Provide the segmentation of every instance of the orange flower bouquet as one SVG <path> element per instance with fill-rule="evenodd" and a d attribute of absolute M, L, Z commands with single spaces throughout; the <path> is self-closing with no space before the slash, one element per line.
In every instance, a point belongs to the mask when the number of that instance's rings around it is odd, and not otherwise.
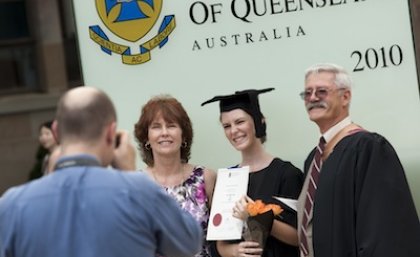
<path fill-rule="evenodd" d="M 250 202 L 247 206 L 247 211 L 249 215 L 245 223 L 245 227 L 243 235 L 244 239 L 248 241 L 254 241 L 259 243 L 261 248 L 264 248 L 266 240 L 270 234 L 273 222 L 275 216 L 279 215 L 283 210 L 279 205 L 273 204 L 266 204 L 261 200 L 257 200 L 254 202 Z"/>

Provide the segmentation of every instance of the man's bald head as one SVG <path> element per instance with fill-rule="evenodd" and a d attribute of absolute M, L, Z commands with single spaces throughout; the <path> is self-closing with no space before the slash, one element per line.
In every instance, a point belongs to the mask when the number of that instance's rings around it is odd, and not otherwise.
<path fill-rule="evenodd" d="M 68 139 L 73 141 L 76 140 L 88 142 L 94 142 L 99 139 L 105 127 L 116 120 L 116 112 L 112 102 L 106 94 L 98 89 L 90 87 L 77 87 L 66 92 L 58 103 L 56 118 L 58 125 L 58 135 L 60 142 Z"/>

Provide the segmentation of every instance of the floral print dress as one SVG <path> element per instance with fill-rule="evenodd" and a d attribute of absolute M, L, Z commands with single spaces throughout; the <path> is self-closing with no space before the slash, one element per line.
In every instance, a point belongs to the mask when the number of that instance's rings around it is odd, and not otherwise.
<path fill-rule="evenodd" d="M 164 187 L 167 193 L 171 196 L 180 204 L 181 208 L 187 211 L 200 223 L 203 230 L 203 246 L 200 252 L 195 255 L 195 257 L 210 257 L 208 244 L 206 238 L 208 223 L 209 215 L 208 200 L 205 188 L 204 177 L 204 168 L 200 166 L 195 166 L 191 174 L 182 184 L 172 187 Z"/>

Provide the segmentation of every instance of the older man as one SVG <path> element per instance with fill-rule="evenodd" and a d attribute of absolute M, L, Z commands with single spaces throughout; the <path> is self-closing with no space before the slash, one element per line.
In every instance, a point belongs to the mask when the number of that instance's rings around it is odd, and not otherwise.
<path fill-rule="evenodd" d="M 331 64 L 317 64 L 307 70 L 305 77 L 305 87 L 301 95 L 304 102 L 310 119 L 318 125 L 321 136 L 319 145 L 311 152 L 305 163 L 306 178 L 299 200 L 298 230 L 301 256 L 322 257 L 385 257 L 420 256 L 420 225 L 403 168 L 396 153 L 390 143 L 381 135 L 368 131 L 353 123 L 349 115 L 349 108 L 351 100 L 351 80 L 347 72 L 341 67 Z"/>
<path fill-rule="evenodd" d="M 140 172 L 121 172 L 121 170 L 133 170 L 135 166 L 135 152 L 126 132 L 117 133 L 116 114 L 113 104 L 106 94 L 96 88 L 80 87 L 71 90 L 62 97 L 58 105 L 56 119 L 53 128 L 60 142 L 61 152 L 53 173 L 33 182 L 8 190 L 0 201 L 0 256 L 11 257 L 27 257 L 31 256 L 54 257 L 96 256 L 105 257 L 131 257 L 135 256 L 150 257 L 160 254 L 171 256 L 192 256 L 200 250 L 202 234 L 201 229 L 192 216 L 180 209 L 173 199 Z M 105 168 L 111 165 L 116 168 Z M 118 136 L 119 144 L 115 144 Z"/>

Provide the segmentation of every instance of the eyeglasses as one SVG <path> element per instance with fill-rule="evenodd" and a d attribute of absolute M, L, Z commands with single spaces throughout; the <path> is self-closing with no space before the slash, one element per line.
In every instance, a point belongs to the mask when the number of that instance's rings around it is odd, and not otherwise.
<path fill-rule="evenodd" d="M 320 87 L 318 88 L 312 89 L 308 89 L 304 91 L 299 94 L 302 99 L 303 100 L 308 101 L 314 93 L 316 98 L 323 99 L 327 97 L 330 91 L 339 90 L 343 90 L 347 88 L 328 88 Z"/>

